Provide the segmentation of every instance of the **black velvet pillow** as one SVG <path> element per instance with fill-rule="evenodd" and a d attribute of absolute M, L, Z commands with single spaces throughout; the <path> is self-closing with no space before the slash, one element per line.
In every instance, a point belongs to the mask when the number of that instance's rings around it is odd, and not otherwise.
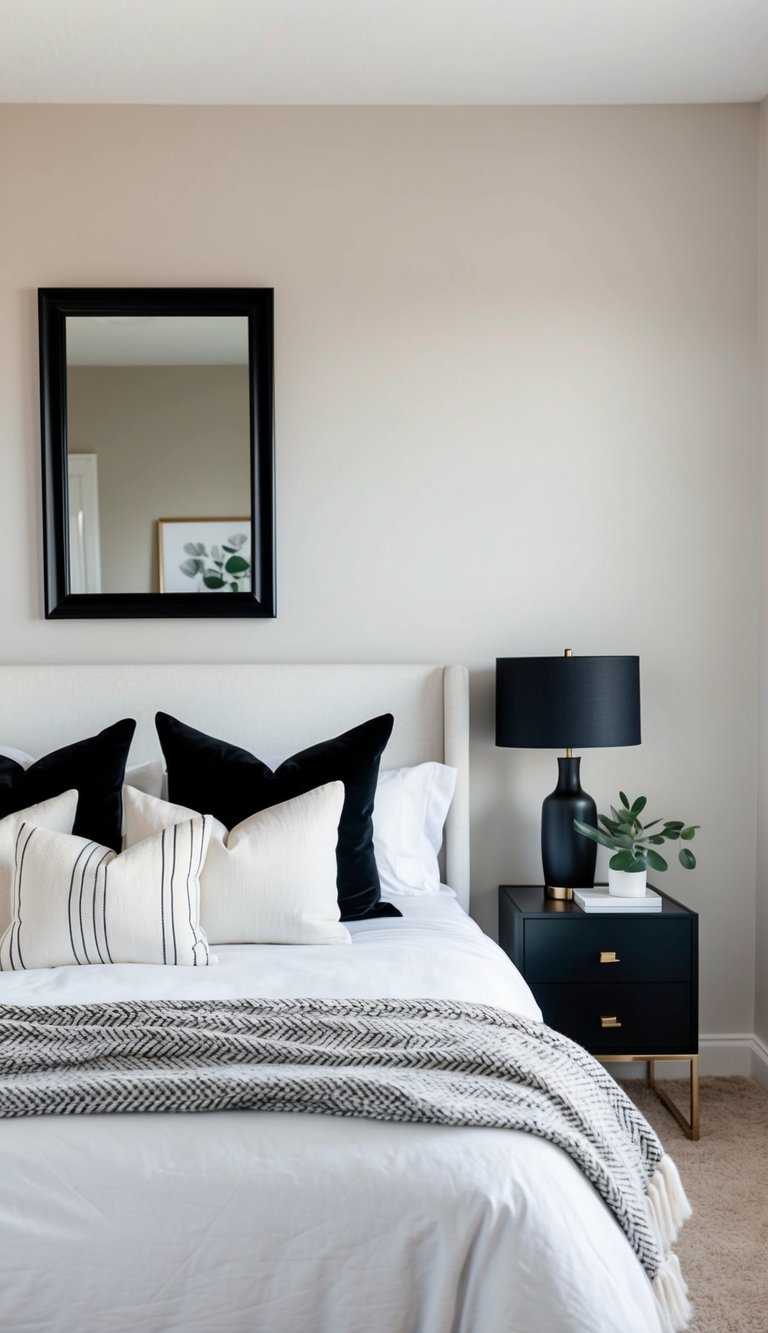
<path fill-rule="evenodd" d="M 229 829 L 259 811 L 333 781 L 343 781 L 345 790 L 337 844 L 337 891 L 342 921 L 369 916 L 402 915 L 393 905 L 380 901 L 380 882 L 374 854 L 372 813 L 381 755 L 395 723 L 391 713 L 372 719 L 337 737 L 315 745 L 285 760 L 275 772 L 249 752 L 196 730 L 163 713 L 156 714 L 156 726 L 167 765 L 169 801 L 215 816 Z"/>
<path fill-rule="evenodd" d="M 26 770 L 13 759 L 0 755 L 0 818 L 75 788 L 79 795 L 73 832 L 120 852 L 121 846 L 122 788 L 129 749 L 136 725 L 134 719 L 123 719 L 94 736 L 59 749 L 36 761 Z"/>

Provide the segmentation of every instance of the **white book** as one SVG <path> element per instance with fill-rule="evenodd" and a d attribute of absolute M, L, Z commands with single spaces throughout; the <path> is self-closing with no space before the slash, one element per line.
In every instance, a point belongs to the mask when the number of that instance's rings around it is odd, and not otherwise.
<path fill-rule="evenodd" d="M 592 888 L 573 888 L 574 901 L 586 912 L 648 913 L 661 910 L 662 898 L 655 890 L 648 888 L 643 896 L 625 897 L 610 895 L 607 886 L 599 885 Z"/>

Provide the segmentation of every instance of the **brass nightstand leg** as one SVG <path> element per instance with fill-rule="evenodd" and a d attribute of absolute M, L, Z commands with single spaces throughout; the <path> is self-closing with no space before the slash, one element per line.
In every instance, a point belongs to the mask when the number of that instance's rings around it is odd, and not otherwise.
<path fill-rule="evenodd" d="M 623 1055 L 599 1055 L 595 1057 L 600 1063 L 633 1063 L 646 1062 L 646 1086 L 650 1087 L 691 1140 L 697 1141 L 700 1136 L 699 1083 L 699 1056 L 682 1054 L 654 1056 L 644 1053 Z M 690 1066 L 690 1119 L 686 1120 L 682 1113 L 657 1081 L 655 1075 L 655 1063 L 659 1060 L 687 1061 Z"/>
<path fill-rule="evenodd" d="M 656 1080 L 653 1057 L 647 1060 L 647 1083 L 654 1091 L 661 1102 L 672 1115 L 691 1140 L 697 1141 L 700 1136 L 699 1075 L 699 1056 L 685 1057 L 690 1063 L 690 1119 L 686 1120 L 683 1114 Z"/>

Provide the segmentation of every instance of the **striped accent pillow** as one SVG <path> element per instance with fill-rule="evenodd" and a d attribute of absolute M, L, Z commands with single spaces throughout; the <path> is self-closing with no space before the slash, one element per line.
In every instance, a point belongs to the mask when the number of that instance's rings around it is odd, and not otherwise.
<path fill-rule="evenodd" d="M 11 923 L 0 940 L 0 970 L 15 970 L 80 964 L 139 963 L 204 966 L 210 961 L 207 939 L 199 924 L 199 878 L 210 838 L 212 818 L 197 815 L 116 855 L 111 849 L 80 837 L 54 832 L 25 821 L 20 824 L 15 843 Z"/>
<path fill-rule="evenodd" d="M 11 922 L 11 901 L 16 840 L 21 823 L 27 822 L 62 833 L 71 834 L 76 816 L 79 794 L 73 789 L 23 810 L 0 819 L 0 938 Z"/>

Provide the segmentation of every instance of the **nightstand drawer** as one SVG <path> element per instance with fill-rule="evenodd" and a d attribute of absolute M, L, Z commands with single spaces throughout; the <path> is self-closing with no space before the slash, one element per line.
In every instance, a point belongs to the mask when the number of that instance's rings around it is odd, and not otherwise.
<path fill-rule="evenodd" d="M 572 985 L 533 984 L 532 988 L 547 1024 L 575 1040 L 595 1054 L 623 1053 L 632 1054 L 694 1052 L 697 1048 L 690 984 L 681 983 L 648 985 Z"/>
<path fill-rule="evenodd" d="M 524 927 L 524 975 L 529 984 L 569 982 L 609 984 L 644 982 L 665 983 L 690 981 L 692 973 L 691 922 L 686 916 L 674 917 L 654 914 L 646 917 L 587 919 L 584 915 L 545 919 L 528 918 Z"/>

